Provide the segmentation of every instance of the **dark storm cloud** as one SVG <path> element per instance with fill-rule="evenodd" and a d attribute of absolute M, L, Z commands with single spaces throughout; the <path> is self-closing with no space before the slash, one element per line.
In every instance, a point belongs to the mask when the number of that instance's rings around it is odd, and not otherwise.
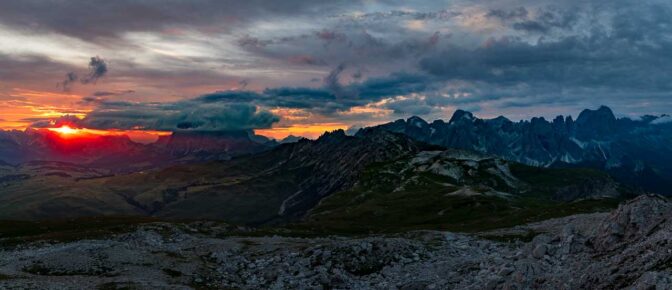
<path fill-rule="evenodd" d="M 429 89 L 435 82 L 432 78 L 424 75 L 411 73 L 397 72 L 385 77 L 376 77 L 370 78 L 363 82 L 353 85 L 354 88 L 358 93 L 359 98 L 378 100 L 387 97 L 402 95 L 413 93 L 422 92 Z"/>
<path fill-rule="evenodd" d="M 234 103 L 243 102 L 269 108 L 282 107 L 286 108 L 305 109 L 327 115 L 332 115 L 349 109 L 356 106 L 361 106 L 390 97 L 425 91 L 435 82 L 428 76 L 408 73 L 394 73 L 387 76 L 370 78 L 363 81 L 346 84 L 341 83 L 339 76 L 346 69 L 346 65 L 339 65 L 323 79 L 323 86 L 318 88 L 302 87 L 282 87 L 268 88 L 260 93 L 249 91 L 220 91 L 198 97 L 194 101 L 206 105 L 213 103 Z"/>
<path fill-rule="evenodd" d="M 326 29 L 315 33 L 316 37 L 328 43 L 329 43 L 337 41 L 343 41 L 347 40 L 347 38 L 345 34 L 340 32 Z"/>
<path fill-rule="evenodd" d="M 560 29 L 569 29 L 575 24 L 579 17 L 577 11 L 543 11 L 534 19 L 526 20 L 514 23 L 513 28 L 517 30 L 522 30 L 532 32 L 545 33 L 555 28 Z"/>
<path fill-rule="evenodd" d="M 207 95 L 198 98 L 168 103 L 156 103 L 112 102 L 102 99 L 89 97 L 84 100 L 97 106 L 92 112 L 88 113 L 86 117 L 82 119 L 66 116 L 53 120 L 39 120 L 33 123 L 32 127 L 49 127 L 60 122 L 88 128 L 101 129 L 117 129 L 128 130 L 133 129 L 171 131 L 185 130 L 212 131 L 246 130 L 264 128 L 270 128 L 272 124 L 279 121 L 279 117 L 265 110 L 260 110 L 254 105 L 248 103 L 234 102 L 222 94 L 217 97 Z"/>
<path fill-rule="evenodd" d="M 318 59 L 312 56 L 308 55 L 296 55 L 298 56 L 293 56 L 289 58 L 289 62 L 293 64 L 310 65 L 314 65 L 318 66 L 322 65 L 326 65 L 326 63 L 324 60 Z"/>
<path fill-rule="evenodd" d="M 392 110 L 395 114 L 400 115 L 425 115 L 431 113 L 435 107 L 429 105 L 421 100 L 415 99 L 406 99 L 389 103 L 384 106 L 384 108 Z"/>
<path fill-rule="evenodd" d="M 520 19 L 525 19 L 528 15 L 528 10 L 524 7 L 517 7 L 519 8 L 509 10 L 497 9 L 490 10 L 486 15 L 486 17 L 496 18 L 505 21 L 515 20 Z"/>
<path fill-rule="evenodd" d="M 66 125 L 72 127 L 80 127 L 81 119 L 75 116 L 71 115 L 64 115 L 55 119 L 51 118 L 25 118 L 21 121 L 31 122 L 31 127 L 36 128 L 41 128 L 60 127 Z"/>
<path fill-rule="evenodd" d="M 659 16 L 655 23 L 649 20 L 653 16 L 644 14 L 618 18 L 614 30 L 608 33 L 599 31 L 586 36 L 574 36 L 562 37 L 556 40 L 541 40 L 535 43 L 514 37 L 491 39 L 479 47 L 471 49 L 453 46 L 419 61 L 421 69 L 446 80 L 457 80 L 480 81 L 494 84 L 509 85 L 523 83 L 533 85 L 541 83 L 552 83 L 567 86 L 596 87 L 600 86 L 624 89 L 655 90 L 672 90 L 672 77 L 664 68 L 672 64 L 672 56 L 669 52 L 672 47 L 672 31 L 660 28 L 672 24 L 672 16 L 671 9 L 656 11 Z M 638 34 L 629 31 L 637 26 Z M 638 40 L 642 37 L 646 37 L 646 42 Z M 629 14 L 626 10 L 620 13 Z"/>
<path fill-rule="evenodd" d="M 263 105 L 272 107 L 276 106 L 293 108 L 308 109 L 325 115 L 329 115 L 348 110 L 353 107 L 361 106 L 387 98 L 426 91 L 434 82 L 429 76 L 407 73 L 396 73 L 383 77 L 373 77 L 361 82 L 356 82 L 348 84 L 341 84 L 337 77 L 343 70 L 339 66 L 326 77 L 324 86 L 320 88 L 286 87 L 267 89 L 257 98 Z"/>
<path fill-rule="evenodd" d="M 198 0 L 192 1 L 170 0 L 145 0 L 141 1 L 129 0 L 53 1 L 27 0 L 23 1 L 0 1 L 0 23 L 25 30 L 32 30 L 58 33 L 82 39 L 100 42 L 107 38 L 116 38 L 127 32 L 137 32 L 160 31 L 174 27 L 194 27 L 206 32 L 225 31 L 233 26 L 280 17 L 309 15 L 318 11 L 340 11 L 352 5 L 359 5 L 361 1 L 318 1 L 298 0 L 276 1 L 253 0 L 247 1 L 223 0 Z"/>
<path fill-rule="evenodd" d="M 66 73 L 65 79 L 63 81 L 58 83 L 59 84 L 57 85 L 62 87 L 64 91 L 70 91 L 72 84 L 78 81 L 78 75 L 74 72 L 68 72 L 70 73 Z"/>
<path fill-rule="evenodd" d="M 510 10 L 494 9 L 487 12 L 485 17 L 497 19 L 515 29 L 532 33 L 546 33 L 555 28 L 560 29 L 569 29 L 576 24 L 580 17 L 580 10 L 577 8 L 570 8 L 563 10 L 555 8 L 541 8 L 535 9 L 532 14 L 524 6 Z"/>
<path fill-rule="evenodd" d="M 345 64 L 341 63 L 327 75 L 324 79 L 324 84 L 325 88 L 329 90 L 338 97 L 343 97 L 346 92 L 340 82 L 340 75 L 345 68 Z"/>
<path fill-rule="evenodd" d="M 96 57 L 91 57 L 88 65 L 89 71 L 86 77 L 80 79 L 77 73 L 71 72 L 66 73 L 65 79 L 57 84 L 60 87 L 65 91 L 70 91 L 74 83 L 75 83 L 79 80 L 80 83 L 85 84 L 95 83 L 101 78 L 107 74 L 108 70 L 107 64 L 103 59 L 98 56 L 94 56 Z"/>
<path fill-rule="evenodd" d="M 93 96 L 98 97 L 117 96 L 125 95 L 135 93 L 135 91 L 133 90 L 122 90 L 118 91 L 97 91 L 93 93 Z"/>
<path fill-rule="evenodd" d="M 403 19 L 426 20 L 440 20 L 444 21 L 463 14 L 459 11 L 444 9 L 440 10 L 423 12 L 421 11 L 396 10 L 367 13 L 358 15 L 339 15 L 343 20 L 364 21 L 368 21 L 375 22 L 392 19 L 394 20 Z"/>
<path fill-rule="evenodd" d="M 238 39 L 238 44 L 243 47 L 262 48 L 267 46 L 268 45 L 273 43 L 273 41 L 271 40 L 260 40 L 259 38 L 250 36 L 251 35 L 246 35 Z"/>
<path fill-rule="evenodd" d="M 557 107 L 590 106 L 603 103 L 619 106 L 631 106 L 645 102 L 659 104 L 670 109 L 669 98 L 672 98 L 672 75 L 664 69 L 672 64 L 672 30 L 672 7 L 667 4 L 648 2 L 635 4 L 624 2 L 597 2 L 587 8 L 600 10 L 587 13 L 572 6 L 561 8 L 519 8 L 511 10 L 492 10 L 485 15 L 500 20 L 511 29 L 523 33 L 489 39 L 476 48 L 449 41 L 438 50 L 420 59 L 419 68 L 435 77 L 438 82 L 463 84 L 449 89 L 443 88 L 440 95 L 426 90 L 426 98 L 395 101 L 385 105 L 396 113 L 403 112 L 419 113 L 438 106 L 454 106 L 465 107 L 495 102 L 492 106 L 504 109 L 532 107 L 547 107 L 552 104 Z M 535 40 L 529 37 L 542 34 Z"/>
<path fill-rule="evenodd" d="M 391 40 L 375 37 L 365 30 L 345 30 L 341 33 L 334 30 L 324 30 L 309 34 L 304 34 L 288 37 L 271 38 L 265 39 L 248 36 L 239 39 L 239 43 L 246 50 L 272 62 L 277 62 L 278 59 L 287 61 L 290 65 L 303 66 L 317 66 L 334 65 L 342 63 L 355 64 L 361 67 L 372 67 L 395 66 L 401 63 L 405 66 L 417 61 L 417 59 L 437 49 L 442 44 L 442 40 L 450 38 L 450 34 L 442 35 L 439 31 L 430 32 L 417 32 L 411 37 L 403 37 L 399 39 Z M 399 35 L 404 35 L 400 30 Z"/>
<path fill-rule="evenodd" d="M 91 57 L 89 64 L 89 73 L 85 79 L 84 77 L 81 81 L 83 84 L 94 83 L 99 79 L 103 77 L 108 72 L 108 68 L 106 63 L 103 59 L 98 56 L 94 56 L 96 57 Z"/>
<path fill-rule="evenodd" d="M 587 105 L 620 103 L 665 104 L 665 109 L 672 109 L 672 77 L 667 68 L 672 66 L 672 15 L 670 2 L 607 0 L 575 1 L 472 1 L 449 3 L 430 1 L 251 1 L 239 2 L 206 0 L 191 2 L 172 0 L 158 5 L 158 0 L 136 1 L 95 1 L 86 2 L 4 1 L 0 4 L 0 24 L 14 29 L 54 32 L 106 46 L 122 42 L 143 42 L 152 37 L 186 46 L 185 55 L 173 58 L 163 55 L 150 58 L 123 66 L 124 56 L 112 59 L 115 73 L 147 88 L 171 87 L 179 97 L 201 89 L 236 87 L 244 91 L 247 85 L 241 78 L 254 78 L 255 89 L 273 84 L 260 92 L 232 91 L 217 92 L 197 98 L 199 104 L 229 105 L 247 102 L 261 108 L 299 108 L 314 113 L 334 116 L 353 107 L 368 105 L 386 99 L 385 107 L 397 113 L 425 114 L 445 106 L 511 108 L 582 102 Z M 33 76 L 14 62 L 14 70 L 3 68 L 0 56 L 0 77 L 17 78 L 17 74 L 36 79 L 44 75 L 39 65 L 52 69 L 48 59 L 26 61 L 38 76 Z M 127 32 L 144 32 L 137 38 L 102 41 L 112 37 L 127 36 Z M 67 68 L 58 72 L 50 82 L 61 82 L 64 71 L 78 71 Z M 94 94 L 88 102 L 111 105 L 107 102 Z M 224 42 L 221 57 L 210 49 Z M 187 36 L 170 37 L 183 27 Z M 391 98 L 420 92 L 422 97 Z M 207 40 L 193 30 L 209 34 Z M 159 105 L 143 103 L 143 109 Z M 304 87 L 312 79 L 314 87 Z M 254 75 L 261 71 L 269 77 Z M 89 77 L 80 72 L 80 79 Z"/>

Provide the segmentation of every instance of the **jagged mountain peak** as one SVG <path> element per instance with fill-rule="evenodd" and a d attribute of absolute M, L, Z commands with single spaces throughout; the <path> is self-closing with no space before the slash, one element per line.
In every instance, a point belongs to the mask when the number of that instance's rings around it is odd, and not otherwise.
<path fill-rule="evenodd" d="M 479 119 L 469 112 L 462 110 L 456 110 L 448 123 L 438 120 L 419 128 L 412 124 L 415 118 L 411 118 L 377 126 L 377 128 L 407 135 L 411 138 L 423 142 L 448 148 L 458 148 L 496 155 L 503 158 L 534 166 L 580 166 L 604 169 L 620 177 L 620 180 L 631 185 L 640 186 L 650 191 L 669 194 L 672 158 L 672 150 L 667 146 L 672 140 L 672 126 L 662 126 L 669 118 L 644 117 L 634 120 L 623 118 L 617 119 L 609 107 L 603 106 L 582 111 L 577 119 L 567 116 L 558 116 L 549 120 L 539 116 L 514 123 L 503 117 L 492 119 Z M 643 177 L 642 172 L 656 172 L 647 179 Z"/>
<path fill-rule="evenodd" d="M 288 136 L 278 141 L 278 142 L 282 144 L 287 143 L 292 143 L 297 142 L 305 138 L 303 137 L 292 135 L 288 135 Z"/>
<path fill-rule="evenodd" d="M 609 107 L 605 106 L 600 106 L 598 109 L 594 110 L 589 109 L 585 109 L 581 112 L 576 120 L 577 124 L 583 124 L 593 122 L 615 122 L 616 118 L 613 112 Z"/>
<path fill-rule="evenodd" d="M 318 142 L 322 141 L 331 140 L 341 140 L 345 139 L 349 137 L 345 132 L 343 129 L 337 129 L 337 130 L 326 132 L 320 136 L 317 140 Z"/>
<path fill-rule="evenodd" d="M 425 120 L 420 117 L 416 116 L 411 116 L 413 117 L 408 118 L 406 122 L 411 125 L 416 127 L 421 128 L 425 127 L 429 125 Z"/>
<path fill-rule="evenodd" d="M 585 109 L 579 115 L 576 121 L 576 137 L 582 140 L 601 139 L 610 136 L 617 132 L 617 120 L 611 109 L 605 106 L 601 106 L 596 110 Z"/>
<path fill-rule="evenodd" d="M 475 118 L 471 112 L 466 111 L 459 109 L 455 111 L 449 122 L 450 124 L 458 122 L 461 120 L 467 120 L 471 121 L 475 119 Z"/>

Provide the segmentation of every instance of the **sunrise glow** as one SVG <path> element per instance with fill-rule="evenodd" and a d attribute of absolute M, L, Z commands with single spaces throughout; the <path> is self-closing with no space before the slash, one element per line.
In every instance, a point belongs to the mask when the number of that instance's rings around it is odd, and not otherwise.
<path fill-rule="evenodd" d="M 63 126 L 51 128 L 46 128 L 47 131 L 53 132 L 65 139 L 69 139 L 82 137 L 101 136 L 126 136 L 134 142 L 147 144 L 155 142 L 160 137 L 172 134 L 172 132 L 145 130 L 101 130 L 85 128 L 74 128 L 68 125 L 63 125 Z"/>
<path fill-rule="evenodd" d="M 317 123 L 315 124 L 300 124 L 284 127 L 279 127 L 268 129 L 259 129 L 255 130 L 256 134 L 271 138 L 280 140 L 291 135 L 296 136 L 300 136 L 312 139 L 314 139 L 327 132 L 342 129 L 344 130 L 348 128 L 348 125 L 341 123 Z"/>
<path fill-rule="evenodd" d="M 50 131 L 56 132 L 62 135 L 72 135 L 77 134 L 81 131 L 80 130 L 71 128 L 71 127 L 66 125 L 56 128 L 49 128 Z"/>

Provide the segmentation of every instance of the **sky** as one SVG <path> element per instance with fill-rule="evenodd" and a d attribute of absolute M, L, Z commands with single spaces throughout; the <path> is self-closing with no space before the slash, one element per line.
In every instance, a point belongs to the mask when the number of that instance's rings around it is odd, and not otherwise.
<path fill-rule="evenodd" d="M 183 130 L 249 130 L 278 139 L 290 134 L 314 137 L 326 131 L 371 125 L 416 115 L 428 120 L 448 119 L 458 107 L 485 118 L 503 115 L 515 121 L 536 116 L 577 115 L 582 109 L 608 105 L 620 116 L 658 115 L 672 113 L 672 2 L 651 0 L 525 1 L 500 0 L 450 1 L 337 0 L 325 1 L 295 0 L 276 1 L 156 0 L 117 0 L 61 1 L 0 0 L 0 130 L 58 126 L 62 122 L 96 130 L 147 132 L 167 132 Z"/>

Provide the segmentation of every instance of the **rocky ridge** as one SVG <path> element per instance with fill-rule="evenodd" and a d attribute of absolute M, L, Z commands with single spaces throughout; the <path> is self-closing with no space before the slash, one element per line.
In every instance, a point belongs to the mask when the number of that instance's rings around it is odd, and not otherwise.
<path fill-rule="evenodd" d="M 416 140 L 449 148 L 464 149 L 494 155 L 509 160 L 533 166 L 550 167 L 588 167 L 604 170 L 618 178 L 620 182 L 641 187 L 648 191 L 670 194 L 672 153 L 668 145 L 672 140 L 672 123 L 657 121 L 663 120 L 665 116 L 644 116 L 640 119 L 616 118 L 613 112 L 607 107 L 603 106 L 595 110 L 583 110 L 575 121 L 571 116 L 558 116 L 552 120 L 539 117 L 517 122 L 512 121 L 502 116 L 492 119 L 481 119 L 466 111 L 457 110 L 448 122 L 437 120 L 429 123 L 417 116 L 361 130 L 385 130 L 404 134 Z"/>
<path fill-rule="evenodd" d="M 483 289 L 601 289 L 627 288 L 632 289 L 667 289 L 672 286 L 672 220 L 672 204 L 660 196 L 644 195 L 623 204 L 611 213 L 579 215 L 475 235 L 425 231 L 388 236 L 299 238 L 274 236 L 258 237 L 230 236 L 231 228 L 209 223 L 172 224 L 156 223 L 140 226 L 137 230 L 103 239 L 58 243 L 40 242 L 13 248 L 5 248 L 0 253 L 0 288 L 78 289 L 82 288 L 117 289 L 123 287 L 146 289 L 234 288 L 249 289 Z M 507 237 L 521 237 L 512 243 L 495 241 Z M 534 237 L 528 241 L 520 232 L 533 232 Z"/>

